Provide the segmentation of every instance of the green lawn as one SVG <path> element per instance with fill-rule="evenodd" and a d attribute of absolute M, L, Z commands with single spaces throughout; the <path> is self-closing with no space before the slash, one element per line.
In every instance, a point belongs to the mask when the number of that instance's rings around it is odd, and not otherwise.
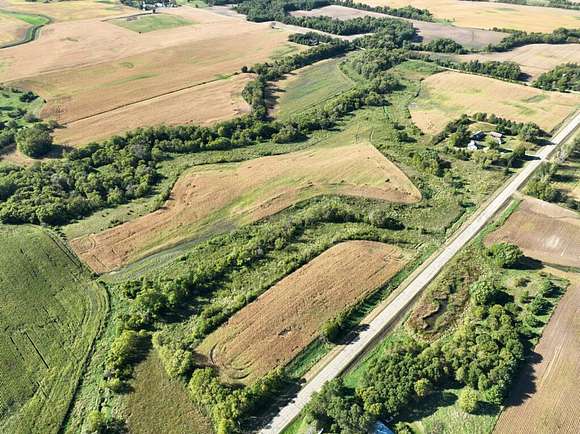
<path fill-rule="evenodd" d="M 2 387 L 0 394 L 0 432 L 22 433 L 29 432 L 58 432 L 64 419 L 83 371 L 86 360 L 99 330 L 108 305 L 104 291 L 92 281 L 90 275 L 61 241 L 52 232 L 36 226 L 0 226 L 0 238 L 3 242 L 0 255 L 0 380 Z"/>
<path fill-rule="evenodd" d="M 138 17 L 120 18 L 112 20 L 110 21 L 114 24 L 132 31 L 140 33 L 145 33 L 153 31 L 167 29 L 184 26 L 193 25 L 194 22 L 178 16 L 163 14 L 149 14 L 151 15 L 137 16 Z"/>
<path fill-rule="evenodd" d="M 320 62 L 302 69 L 296 72 L 285 80 L 275 83 L 277 87 L 273 92 L 273 101 L 275 104 L 275 112 L 276 116 L 282 119 L 286 119 L 296 114 L 309 109 L 324 102 L 354 86 L 353 81 L 349 78 L 340 70 L 339 65 L 342 59 L 331 59 L 331 60 Z"/>

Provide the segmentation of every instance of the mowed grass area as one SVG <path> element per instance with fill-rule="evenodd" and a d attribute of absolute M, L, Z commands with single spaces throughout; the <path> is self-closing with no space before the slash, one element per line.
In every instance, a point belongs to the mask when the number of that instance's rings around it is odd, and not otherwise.
<path fill-rule="evenodd" d="M 71 245 L 80 257 L 96 272 L 106 272 L 155 252 L 191 238 L 252 222 L 267 217 L 302 200 L 325 194 L 338 194 L 347 196 L 364 197 L 398 203 L 413 203 L 420 200 L 421 194 L 401 170 L 368 143 L 339 143 L 331 147 L 320 147 L 279 156 L 266 157 L 238 164 L 203 166 L 191 170 L 180 177 L 172 191 L 169 201 L 158 211 L 103 232 L 72 240 Z"/>
<path fill-rule="evenodd" d="M 399 248 L 383 243 L 364 241 L 349 241 L 334 246 L 279 282 L 258 299 L 235 314 L 228 322 L 206 338 L 196 350 L 217 367 L 223 380 L 227 382 L 240 382 L 248 384 L 276 368 L 283 367 L 319 335 L 322 324 L 383 285 L 406 264 L 405 256 Z"/>
<path fill-rule="evenodd" d="M 189 26 L 194 24 L 194 22 L 176 15 L 170 15 L 158 13 L 158 14 L 143 15 L 124 18 L 119 18 L 111 20 L 110 22 L 116 25 L 138 33 L 144 33 L 183 26 Z"/>
<path fill-rule="evenodd" d="M 82 373 L 84 365 L 94 340 L 100 329 L 108 304 L 105 291 L 91 281 L 90 275 L 63 243 L 51 232 L 43 228 L 31 226 L 0 226 L 0 238 L 2 242 L 0 259 L 0 431 L 14 433 L 37 432 L 57 432 L 61 426 Z"/>
<path fill-rule="evenodd" d="M 431 11 L 435 18 L 442 20 L 448 20 L 457 26 L 487 29 L 496 28 L 514 29 L 535 32 L 551 32 L 558 27 L 577 28 L 580 17 L 580 11 L 490 2 L 473 2 L 458 0 L 362 0 L 363 3 L 373 6 L 381 6 L 400 7 L 411 6 Z"/>
<path fill-rule="evenodd" d="M 450 71 L 446 71 L 428 77 L 422 83 L 419 95 L 409 108 L 414 122 L 422 131 L 432 134 L 441 131 L 449 121 L 456 119 L 464 113 L 471 114 L 478 112 L 492 113 L 498 116 L 520 122 L 534 122 L 549 133 L 580 107 L 580 95 L 551 92 L 481 76 Z"/>
<path fill-rule="evenodd" d="M 286 119 L 296 114 L 320 104 L 345 91 L 351 89 L 354 85 L 353 81 L 344 74 L 340 68 L 341 59 L 331 59 L 295 71 L 282 81 L 276 82 L 276 87 L 271 90 L 271 97 L 274 108 L 272 114 L 281 119 Z"/>
<path fill-rule="evenodd" d="M 159 357 L 153 349 L 148 357 L 135 368 L 134 379 L 131 383 L 133 390 L 123 397 L 125 411 L 127 419 L 127 425 L 131 434 L 146 434 L 153 433 L 176 434 L 188 433 L 203 434 L 212 434 L 213 430 L 209 421 L 192 403 L 185 386 L 181 381 L 169 379 Z"/>

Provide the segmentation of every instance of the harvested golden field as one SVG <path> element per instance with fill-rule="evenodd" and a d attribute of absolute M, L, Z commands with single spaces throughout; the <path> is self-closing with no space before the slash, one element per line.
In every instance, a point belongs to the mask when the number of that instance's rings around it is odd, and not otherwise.
<path fill-rule="evenodd" d="M 212 233 L 224 227 L 252 222 L 271 215 L 300 201 L 322 194 L 338 194 L 370 198 L 395 202 L 412 203 L 420 200 L 420 192 L 399 168 L 388 160 L 374 147 L 366 143 L 345 146 L 313 148 L 284 155 L 264 157 L 242 163 L 200 166 L 188 171 L 177 181 L 165 206 L 157 211 L 102 232 L 81 237 L 71 241 L 72 248 L 95 272 L 104 272 L 112 270 L 142 257 L 205 233 Z"/>
<path fill-rule="evenodd" d="M 463 62 L 472 60 L 487 61 L 512 61 L 517 63 L 521 66 L 522 72 L 529 75 L 531 79 L 535 79 L 540 75 L 563 63 L 580 63 L 580 44 L 564 44 L 560 45 L 538 44 L 534 44 L 516 48 L 507 52 L 489 53 L 481 53 L 453 56 L 455 59 Z"/>
<path fill-rule="evenodd" d="M 526 366 L 514 388 L 508 404 L 500 416 L 494 430 L 494 434 L 505 434 L 531 432 L 539 434 L 574 434 L 580 432 L 580 406 L 577 398 L 580 394 L 580 362 L 580 290 L 580 275 L 569 273 L 565 277 L 572 281 L 566 293 L 560 301 L 541 338 L 534 350 L 536 363 Z"/>
<path fill-rule="evenodd" d="M 512 242 L 519 246 L 525 255 L 549 264 L 555 264 L 565 266 L 580 267 L 580 217 L 576 212 L 536 199 L 527 197 L 521 204 L 516 212 L 510 216 L 503 226 L 488 236 L 485 241 L 486 245 L 498 242 Z"/>
<path fill-rule="evenodd" d="M 561 9 L 489 2 L 477 2 L 457 0 L 361 0 L 361 2 L 372 6 L 379 6 L 402 7 L 410 5 L 422 9 L 427 9 L 432 12 L 435 18 L 449 20 L 455 25 L 460 26 L 486 29 L 497 28 L 504 28 L 538 32 L 551 32 L 558 27 L 577 28 L 580 20 L 580 11 Z"/>
<path fill-rule="evenodd" d="M 434 23 L 416 20 L 406 20 L 411 22 L 425 42 L 441 38 L 450 38 L 463 45 L 470 48 L 483 48 L 490 44 L 495 44 L 500 42 L 507 34 L 488 30 L 472 29 L 456 27 L 438 23 Z M 374 12 L 366 11 L 336 5 L 333 5 L 307 11 L 296 11 L 291 13 L 291 15 L 298 16 L 326 16 L 342 20 L 346 20 L 358 17 L 366 16 L 377 17 L 385 17 L 386 15 Z"/>
<path fill-rule="evenodd" d="M 0 62 L 7 64 L 0 73 L 0 79 L 10 80 L 11 85 L 33 90 L 47 101 L 39 115 L 45 119 L 55 119 L 66 127 L 57 137 L 68 143 L 83 143 L 106 136 L 103 131 L 112 133 L 126 130 L 133 127 L 162 123 L 181 123 L 188 118 L 201 123 L 228 118 L 247 109 L 237 97 L 232 101 L 224 101 L 229 94 L 237 95 L 243 86 L 244 79 L 240 78 L 193 90 L 195 86 L 226 78 L 240 70 L 242 66 L 264 61 L 283 50 L 290 51 L 299 48 L 287 41 L 288 32 L 271 29 L 268 25 L 242 22 L 235 19 L 192 8 L 178 8 L 178 13 L 196 24 L 140 34 L 108 22 L 93 21 L 57 24 L 46 29 L 46 37 L 32 43 L 6 50 L 0 51 Z M 209 95 L 212 88 L 217 92 L 225 91 L 212 100 Z M 180 113 L 177 104 L 182 103 L 181 111 L 190 113 Z M 40 55 L 40 52 L 50 52 L 49 56 Z M 180 96 L 175 102 L 171 94 Z"/>
<path fill-rule="evenodd" d="M 43 1 L 11 0 L 0 0 L 0 6 L 8 10 L 23 12 L 48 16 L 54 21 L 59 22 L 84 20 L 94 18 L 101 18 L 124 14 L 135 14 L 138 10 L 122 5 L 119 1 L 113 0 L 87 0 Z"/>
<path fill-rule="evenodd" d="M 27 29 L 31 27 L 30 25 L 25 22 L 14 17 L 9 15 L 4 15 L 0 13 L 0 47 L 9 44 L 16 42 L 22 39 L 26 33 Z"/>
<path fill-rule="evenodd" d="M 250 107 L 243 98 L 241 93 L 246 83 L 253 77 L 249 74 L 240 74 L 226 79 L 222 79 L 151 98 L 68 123 L 65 129 L 57 129 L 55 135 L 55 142 L 74 145 L 81 145 L 91 141 L 96 141 L 143 126 L 160 124 L 175 125 L 181 125 L 189 123 L 208 124 L 242 115 L 250 111 Z"/>
<path fill-rule="evenodd" d="M 414 123 L 425 132 L 433 134 L 442 130 L 448 122 L 457 118 L 464 113 L 472 114 L 478 112 L 494 113 L 498 116 L 521 122 L 535 122 L 544 130 L 551 131 L 580 106 L 580 95 L 551 92 L 481 76 L 450 71 L 446 71 L 431 76 L 423 81 L 419 97 L 409 106 Z"/>
<path fill-rule="evenodd" d="M 351 241 L 337 244 L 282 280 L 257 299 L 231 317 L 227 323 L 208 336 L 196 350 L 208 358 L 210 362 L 218 368 L 224 381 L 250 383 L 271 370 L 285 365 L 320 334 L 321 325 L 384 284 L 404 266 L 406 259 L 400 249 L 392 245 L 366 241 Z"/>

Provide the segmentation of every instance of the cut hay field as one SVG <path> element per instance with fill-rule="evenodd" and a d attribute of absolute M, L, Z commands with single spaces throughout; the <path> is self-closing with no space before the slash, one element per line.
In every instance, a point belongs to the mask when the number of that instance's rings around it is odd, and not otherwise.
<path fill-rule="evenodd" d="M 511 242 L 516 244 L 521 248 L 525 255 L 549 264 L 555 264 L 563 266 L 580 267 L 580 217 L 576 212 L 536 199 L 527 197 L 523 201 L 516 212 L 512 214 L 504 225 L 487 237 L 485 241 L 486 245 L 498 242 Z"/>
<path fill-rule="evenodd" d="M 56 142 L 60 143 L 80 145 L 90 141 L 105 139 L 115 134 L 120 134 L 139 127 L 159 124 L 180 125 L 191 123 L 202 124 L 208 124 L 242 115 L 250 111 L 250 107 L 242 97 L 241 93 L 247 82 L 253 78 L 250 74 L 240 74 L 232 77 L 213 81 L 148 99 L 68 123 L 66 128 L 56 130 L 54 137 Z"/>
<path fill-rule="evenodd" d="M 3 242 L 0 263 L 0 431 L 7 433 L 58 432 L 69 407 L 89 353 L 107 308 L 107 300 L 104 291 L 91 281 L 89 273 L 55 235 L 40 227 L 26 226 L 0 226 L 0 238 Z"/>
<path fill-rule="evenodd" d="M 139 34 L 108 22 L 94 21 L 55 24 L 46 28 L 45 38 L 0 53 L 0 61 L 6 64 L 0 72 L 0 80 L 8 80 L 12 85 L 35 91 L 48 102 L 39 115 L 45 119 L 55 119 L 67 128 L 59 131 L 58 139 L 68 144 L 81 144 L 100 138 L 114 125 L 110 134 L 131 128 L 159 123 L 182 123 L 188 119 L 203 123 L 234 116 L 237 111 L 245 111 L 246 107 L 240 105 L 239 99 L 225 100 L 228 95 L 240 93 L 245 81 L 240 79 L 213 85 L 216 96 L 215 101 L 208 97 L 213 87 L 193 89 L 197 85 L 205 84 L 235 74 L 243 66 L 265 61 L 283 50 L 288 51 L 299 50 L 298 46 L 287 41 L 288 32 L 272 29 L 268 25 L 245 22 L 192 8 L 179 8 L 169 12 L 197 24 Z M 169 93 L 180 93 L 177 99 L 166 97 Z M 115 119 L 122 118 L 125 125 Z"/>
<path fill-rule="evenodd" d="M 136 10 L 123 5 L 118 0 L 77 0 L 55 1 L 38 1 L 16 0 L 0 0 L 0 7 L 4 8 L 11 11 L 16 11 L 47 16 L 56 22 L 75 21 L 97 18 L 103 18 L 117 15 L 128 14 L 134 14 Z"/>
<path fill-rule="evenodd" d="M 171 380 L 167 375 L 159 357 L 153 349 L 148 357 L 136 367 L 131 392 L 124 397 L 124 402 L 127 424 L 130 434 L 148 434 L 152 433 L 175 434 L 189 433 L 202 434 L 212 434 L 213 430 L 209 421 L 192 403 L 183 382 L 176 380 Z"/>
<path fill-rule="evenodd" d="M 433 134 L 442 130 L 448 122 L 457 118 L 464 113 L 471 114 L 478 112 L 492 113 L 502 117 L 521 122 L 535 122 L 544 130 L 551 131 L 576 110 L 580 105 L 580 95 L 551 92 L 481 76 L 450 71 L 445 71 L 426 78 L 422 83 L 420 94 L 409 108 L 414 122 L 422 131 Z"/>
<path fill-rule="evenodd" d="M 260 297 L 237 313 L 224 325 L 208 336 L 196 350 L 207 357 L 219 370 L 224 381 L 250 383 L 275 368 L 286 364 L 319 335 L 322 324 L 385 283 L 403 267 L 406 261 L 400 249 L 392 245 L 365 241 L 351 241 L 337 244 L 282 280 Z"/>
<path fill-rule="evenodd" d="M 575 397 L 580 396 L 580 384 L 577 380 L 580 376 L 580 303 L 580 275 L 569 273 L 562 277 L 568 278 L 571 283 L 546 327 L 538 344 L 534 349 L 536 363 L 525 367 L 513 389 L 507 405 L 501 414 L 494 429 L 494 434 L 505 434 L 531 432 L 542 434 L 572 434 L 580 432 L 580 407 Z M 556 275 L 558 270 L 552 270 Z"/>
<path fill-rule="evenodd" d="M 560 27 L 575 28 L 579 27 L 580 11 L 510 4 L 487 2 L 478 2 L 455 0 L 361 0 L 361 2 L 372 6 L 402 7 L 411 5 L 418 8 L 427 9 L 432 12 L 435 18 L 449 20 L 455 25 L 459 26 L 485 29 L 498 28 L 503 28 L 537 32 L 550 32 Z"/>
<path fill-rule="evenodd" d="M 22 40 L 25 36 L 27 31 L 31 26 L 26 22 L 15 17 L 9 14 L 5 14 L 0 11 L 0 47 Z"/>
<path fill-rule="evenodd" d="M 463 45 L 470 48 L 483 48 L 490 44 L 495 44 L 501 41 L 507 35 L 504 33 L 486 30 L 456 27 L 444 24 L 413 20 L 407 20 L 411 22 L 425 42 L 440 38 L 450 38 Z M 291 13 L 291 15 L 298 16 L 326 16 L 342 20 L 346 20 L 361 16 L 384 17 L 387 15 L 378 13 L 350 8 L 336 5 L 332 5 L 309 11 L 296 11 Z"/>
<path fill-rule="evenodd" d="M 456 60 L 464 62 L 473 60 L 486 61 L 512 61 L 517 63 L 521 66 L 522 72 L 529 75 L 531 79 L 535 79 L 541 74 L 548 71 L 561 64 L 566 63 L 580 63 L 580 44 L 564 44 L 560 45 L 540 44 L 533 44 L 513 49 L 507 52 L 489 53 L 481 53 L 453 56 Z"/>
<path fill-rule="evenodd" d="M 183 26 L 193 25 L 195 23 L 191 21 L 176 15 L 162 14 L 153 14 L 116 18 L 108 21 L 116 25 L 138 33 L 144 33 Z"/>
<path fill-rule="evenodd" d="M 241 163 L 203 166 L 196 167 L 182 175 L 173 188 L 170 198 L 162 208 L 152 213 L 99 233 L 85 236 L 72 240 L 71 245 L 80 257 L 96 272 L 106 272 L 183 241 L 205 234 L 218 232 L 236 225 L 249 223 L 271 215 L 300 201 L 323 194 L 338 194 L 404 203 L 413 203 L 421 200 L 420 192 L 399 168 L 388 160 L 374 147 L 366 143 L 329 147 L 320 147 L 278 156 L 265 157 Z"/>
<path fill-rule="evenodd" d="M 271 90 L 271 99 L 274 106 L 272 113 L 275 117 L 285 119 L 323 103 L 333 97 L 354 87 L 353 81 L 344 74 L 339 67 L 341 59 L 329 59 L 301 69 L 292 73 L 284 80 L 276 82 L 276 87 Z"/>

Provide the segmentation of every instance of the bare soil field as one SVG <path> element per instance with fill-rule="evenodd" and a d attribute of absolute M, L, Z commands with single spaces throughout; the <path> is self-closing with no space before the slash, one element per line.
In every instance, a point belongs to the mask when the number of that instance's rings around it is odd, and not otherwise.
<path fill-rule="evenodd" d="M 580 275 L 568 273 L 564 276 L 572 282 L 566 293 L 560 301 L 541 338 L 534 351 L 538 363 L 526 366 L 514 388 L 510 397 L 511 402 L 502 412 L 495 427 L 494 434 L 505 434 L 531 432 L 539 434 L 572 434 L 580 432 L 580 406 L 577 399 L 580 394 L 580 335 Z"/>
<path fill-rule="evenodd" d="M 580 95 L 545 91 L 531 87 L 481 76 L 450 71 L 446 71 L 431 76 L 423 81 L 419 96 L 409 108 L 414 122 L 422 131 L 433 134 L 442 130 L 448 122 L 459 117 L 463 113 L 471 114 L 478 112 L 493 113 L 502 117 L 521 122 L 535 122 L 544 130 L 551 131 L 580 106 Z"/>
<path fill-rule="evenodd" d="M 65 129 L 56 129 L 55 141 L 62 144 L 79 145 L 108 138 L 112 135 L 121 134 L 138 127 L 160 124 L 175 125 L 181 125 L 189 123 L 208 124 L 242 115 L 250 111 L 250 107 L 243 98 L 241 93 L 247 82 L 253 77 L 249 74 L 241 74 L 225 79 L 219 79 L 215 81 L 155 97 L 68 123 Z"/>
<path fill-rule="evenodd" d="M 13 11 L 24 12 L 48 16 L 55 22 L 74 21 L 96 18 L 101 18 L 124 14 L 134 14 L 136 9 L 125 6 L 116 0 L 87 0 L 45 1 L 9 0 L 0 0 L 0 7 Z"/>
<path fill-rule="evenodd" d="M 208 336 L 196 350 L 207 357 L 211 363 L 217 367 L 224 381 L 249 383 L 275 368 L 285 365 L 319 335 L 322 324 L 385 283 L 405 265 L 406 259 L 400 249 L 392 245 L 365 241 L 352 241 L 337 244 L 282 280 L 257 299 L 231 317 L 227 323 Z"/>
<path fill-rule="evenodd" d="M 284 155 L 265 157 L 241 163 L 203 166 L 193 168 L 179 179 L 164 207 L 152 213 L 96 234 L 92 234 L 72 240 L 71 245 L 78 255 L 96 272 L 104 272 L 112 270 L 130 262 L 204 233 L 212 233 L 222 227 L 252 222 L 273 214 L 302 200 L 323 194 L 338 194 L 371 198 L 395 202 L 412 203 L 419 201 L 421 196 L 419 191 L 399 168 L 388 160 L 375 148 L 367 143 L 335 147 L 313 148 Z"/>
<path fill-rule="evenodd" d="M 437 23 L 433 23 L 415 20 L 405 20 L 412 22 L 414 27 L 418 29 L 419 35 L 427 42 L 439 38 L 450 38 L 461 44 L 471 48 L 482 48 L 490 44 L 494 44 L 500 42 L 507 34 L 499 32 L 485 30 L 462 28 Z M 332 5 L 309 11 L 296 11 L 291 13 L 291 15 L 298 16 L 326 16 L 342 20 L 346 20 L 362 16 L 385 17 L 390 17 L 388 15 L 345 7 L 336 5 Z"/>
<path fill-rule="evenodd" d="M 47 27 L 45 37 L 28 44 L 0 51 L 0 63 L 5 65 L 0 71 L 0 80 L 10 80 L 10 85 L 35 91 L 47 101 L 40 114 L 43 119 L 55 119 L 67 127 L 71 124 L 71 131 L 60 131 L 59 137 L 67 143 L 78 141 L 82 143 L 99 138 L 112 125 L 113 119 L 119 116 L 131 127 L 164 122 L 177 123 L 187 118 L 204 123 L 233 116 L 236 111 L 244 111 L 237 97 L 234 102 L 224 101 L 224 95 L 216 96 L 215 103 L 208 98 L 209 87 L 193 90 L 194 86 L 225 78 L 239 71 L 242 66 L 264 61 L 283 50 L 290 51 L 300 49 L 287 41 L 288 32 L 272 29 L 266 24 L 249 23 L 194 8 L 178 8 L 170 11 L 194 22 L 193 26 L 179 27 L 140 34 L 113 24 L 96 20 L 52 25 Z M 233 91 L 236 96 L 243 85 L 242 78 L 220 84 L 229 96 Z M 181 114 L 168 94 L 179 92 L 183 111 L 192 111 L 198 108 L 194 114 Z M 206 104 L 201 111 L 195 92 L 201 92 L 200 102 Z M 116 119 L 117 129 L 128 130 Z M 177 115 L 180 119 L 170 120 Z"/>
<path fill-rule="evenodd" d="M 511 242 L 516 244 L 521 248 L 525 255 L 549 264 L 555 264 L 563 266 L 580 267 L 580 216 L 575 212 L 534 198 L 526 197 L 518 208 L 499 229 L 488 236 L 485 241 L 486 246 L 498 242 Z"/>
<path fill-rule="evenodd" d="M 19 41 L 23 38 L 26 33 L 27 29 L 31 27 L 30 25 L 25 22 L 11 16 L 7 15 L 2 15 L 0 12 L 0 47 L 12 43 Z"/>
<path fill-rule="evenodd" d="M 580 44 L 564 44 L 560 45 L 538 44 L 534 44 L 516 48 L 510 51 L 498 53 L 482 53 L 452 56 L 457 60 L 463 62 L 472 60 L 487 61 L 512 61 L 518 63 L 525 74 L 529 75 L 531 79 L 535 79 L 540 75 L 563 63 L 580 63 Z"/>
<path fill-rule="evenodd" d="M 456 0 L 361 0 L 361 2 L 372 6 L 379 6 L 402 7 L 410 5 L 418 8 L 427 9 L 432 12 L 435 18 L 449 20 L 455 25 L 460 26 L 486 29 L 497 28 L 504 28 L 538 32 L 551 32 L 558 27 L 577 28 L 580 17 L 580 11 L 567 10 L 563 9 L 520 5 L 488 2 L 476 2 Z"/>

